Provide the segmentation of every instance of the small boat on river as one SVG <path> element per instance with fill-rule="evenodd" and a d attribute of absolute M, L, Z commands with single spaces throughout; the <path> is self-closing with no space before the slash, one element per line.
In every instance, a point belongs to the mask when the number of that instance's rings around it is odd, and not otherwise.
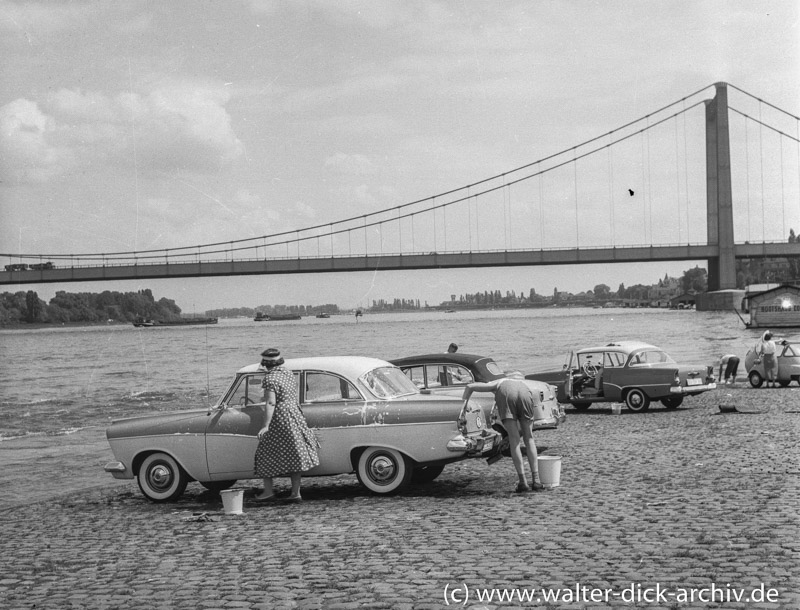
<path fill-rule="evenodd" d="M 296 320 L 300 320 L 301 316 L 298 314 L 275 314 L 269 315 L 261 312 L 257 312 L 254 321 L 279 321 Z"/>
<path fill-rule="evenodd" d="M 159 321 L 150 319 L 138 318 L 132 323 L 136 327 L 171 326 L 177 326 L 207 324 L 218 324 L 218 318 L 214 317 L 188 317 L 175 320 Z"/>

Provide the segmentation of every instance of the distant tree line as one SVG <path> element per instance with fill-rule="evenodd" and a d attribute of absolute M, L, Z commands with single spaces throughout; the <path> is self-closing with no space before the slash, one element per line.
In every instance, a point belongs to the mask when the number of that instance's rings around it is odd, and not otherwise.
<path fill-rule="evenodd" d="M 226 318 L 247 317 L 255 317 L 256 313 L 260 313 L 270 315 L 276 315 L 295 314 L 303 316 L 309 316 L 321 313 L 338 314 L 339 310 L 338 305 L 332 304 L 325 304 L 323 305 L 261 305 L 254 308 L 247 307 L 214 309 L 206 311 L 206 315 L 216 317 Z"/>
<path fill-rule="evenodd" d="M 149 289 L 124 293 L 108 291 L 100 293 L 69 293 L 59 290 L 48 304 L 41 299 L 35 291 L 5 292 L 0 295 L 0 325 L 23 323 L 47 323 L 102 322 L 110 321 L 121 322 L 132 322 L 139 317 L 162 321 L 167 321 L 180 318 L 181 310 L 172 299 L 161 298 L 157 302 Z"/>

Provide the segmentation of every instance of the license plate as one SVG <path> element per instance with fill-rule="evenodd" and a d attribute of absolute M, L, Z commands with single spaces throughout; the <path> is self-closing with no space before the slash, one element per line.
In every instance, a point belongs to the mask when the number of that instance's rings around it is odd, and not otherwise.
<path fill-rule="evenodd" d="M 691 378 L 687 379 L 687 385 L 692 386 L 698 385 L 702 385 L 702 379 L 696 378 Z"/>
<path fill-rule="evenodd" d="M 484 444 L 483 449 L 484 452 L 492 449 L 494 444 L 494 437 L 489 437 L 484 440 Z"/>

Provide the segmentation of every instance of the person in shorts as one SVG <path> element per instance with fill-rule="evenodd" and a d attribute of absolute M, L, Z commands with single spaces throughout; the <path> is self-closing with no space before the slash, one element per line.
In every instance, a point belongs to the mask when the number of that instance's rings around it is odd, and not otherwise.
<path fill-rule="evenodd" d="M 508 434 L 512 461 L 518 476 L 518 482 L 515 493 L 543 490 L 538 471 L 538 453 L 533 437 L 532 425 L 534 420 L 534 409 L 540 402 L 539 398 L 524 381 L 518 379 L 503 378 L 485 383 L 476 382 L 467 385 L 462 397 L 466 402 L 474 392 L 493 392 L 499 415 Z M 532 476 L 531 486 L 527 482 L 520 444 L 524 438 L 527 456 Z"/>
<path fill-rule="evenodd" d="M 735 384 L 740 359 L 735 354 L 725 354 L 720 357 L 719 372 L 719 379 L 726 385 L 731 384 L 731 385 Z M 724 378 L 723 375 L 723 370 L 724 372 Z"/>

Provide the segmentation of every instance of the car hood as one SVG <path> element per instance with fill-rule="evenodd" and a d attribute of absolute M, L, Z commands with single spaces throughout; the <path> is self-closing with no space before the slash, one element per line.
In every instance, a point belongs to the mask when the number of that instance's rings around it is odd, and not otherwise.
<path fill-rule="evenodd" d="M 193 434 L 204 433 L 211 414 L 215 411 L 212 409 L 200 409 L 139 416 L 113 421 L 111 425 L 106 432 L 108 439 L 137 435 L 180 434 Z"/>

